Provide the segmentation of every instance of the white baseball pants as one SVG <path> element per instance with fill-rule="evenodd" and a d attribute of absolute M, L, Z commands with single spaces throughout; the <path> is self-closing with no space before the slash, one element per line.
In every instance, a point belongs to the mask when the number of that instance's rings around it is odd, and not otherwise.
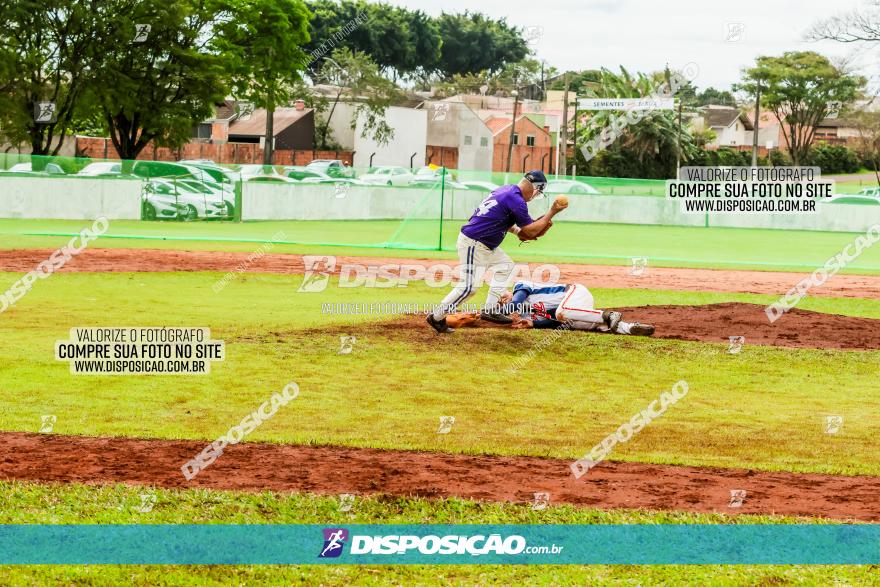
<path fill-rule="evenodd" d="M 570 328 L 574 330 L 588 330 L 609 331 L 602 317 L 603 311 L 594 308 L 594 299 L 590 291 L 584 285 L 576 284 L 567 292 L 555 314 L 557 320 L 568 323 Z M 620 334 L 629 334 L 631 324 L 621 320 L 618 324 L 616 332 Z"/>
<path fill-rule="evenodd" d="M 563 322 L 568 322 L 573 330 L 592 330 L 605 323 L 602 318 L 603 312 L 594 308 L 594 298 L 590 291 L 582 284 L 574 284 L 569 289 L 556 311 L 556 319 Z"/>
<path fill-rule="evenodd" d="M 515 266 L 511 258 L 499 247 L 492 250 L 485 245 L 460 233 L 457 242 L 460 269 L 462 274 L 460 280 L 453 289 L 443 300 L 433 313 L 434 318 L 438 320 L 453 312 L 457 306 L 467 301 L 476 291 L 488 270 L 494 271 L 484 309 L 492 309 L 498 305 L 498 300 L 506 289 Z"/>

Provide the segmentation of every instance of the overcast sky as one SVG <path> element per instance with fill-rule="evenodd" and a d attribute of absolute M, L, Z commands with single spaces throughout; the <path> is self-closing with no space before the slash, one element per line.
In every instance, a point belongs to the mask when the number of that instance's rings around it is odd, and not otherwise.
<path fill-rule="evenodd" d="M 656 71 L 669 64 L 671 68 L 680 68 L 691 61 L 699 66 L 699 75 L 694 81 L 699 88 L 710 86 L 725 90 L 738 80 L 741 69 L 754 63 L 754 58 L 760 55 L 777 55 L 788 50 L 815 50 L 828 56 L 854 56 L 859 63 L 859 71 L 870 78 L 877 74 L 878 50 L 830 42 L 808 43 L 803 40 L 804 33 L 816 20 L 861 6 L 864 0 L 738 0 L 724 3 L 694 0 L 548 0 L 538 1 L 516 0 L 446 0 L 442 2 L 428 2 L 424 0 L 389 0 L 392 4 L 421 9 L 428 13 L 479 11 L 521 27 L 531 27 L 530 32 L 537 37 L 532 45 L 537 57 L 562 70 L 576 70 L 601 67 L 616 68 L 622 65 L 633 71 Z"/>

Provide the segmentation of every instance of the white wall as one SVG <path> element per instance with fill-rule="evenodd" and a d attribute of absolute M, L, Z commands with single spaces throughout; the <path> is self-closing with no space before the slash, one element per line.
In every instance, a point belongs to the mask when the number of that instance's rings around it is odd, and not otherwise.
<path fill-rule="evenodd" d="M 355 130 L 354 167 L 370 167 L 370 156 L 374 153 L 372 166 L 394 165 L 419 168 L 425 165 L 427 138 L 427 110 L 398 107 L 389 107 L 386 111 L 385 120 L 394 130 L 394 136 L 386 145 L 379 145 L 370 136 L 363 138 L 363 114 L 359 119 Z M 413 152 L 415 156 L 410 163 Z"/>
<path fill-rule="evenodd" d="M 142 184 L 141 180 L 74 178 L 51 178 L 28 176 L 0 176 L 0 218 L 91 219 L 103 216 L 109 219 L 141 219 L 141 194 Z"/>
<path fill-rule="evenodd" d="M 438 101 L 436 102 L 425 102 L 424 108 L 427 113 L 427 144 L 433 146 L 452 147 L 458 150 L 458 170 L 490 170 L 492 166 L 494 146 L 493 136 L 491 131 L 474 111 L 462 102 Z M 481 146 L 481 138 L 486 139 L 486 146 Z M 466 144 L 466 137 L 470 137 L 471 145 Z M 448 111 L 438 110 L 438 108 L 448 108 Z"/>
<path fill-rule="evenodd" d="M 334 184 L 290 184 L 244 183 L 242 194 L 242 220 L 346 220 L 369 219 L 402 219 L 410 217 L 426 219 L 439 218 L 439 190 L 380 186 L 350 186 L 347 191 L 338 193 Z"/>
<path fill-rule="evenodd" d="M 751 145 L 751 131 L 747 131 L 741 121 L 737 120 L 734 124 L 726 128 L 714 127 L 712 129 L 716 134 L 716 138 L 711 144 L 717 146 L 730 146 Z"/>
<path fill-rule="evenodd" d="M 458 170 L 480 170 L 487 171 L 492 169 L 494 146 L 493 136 L 491 131 L 479 117 L 470 109 L 463 105 L 459 111 L 459 122 L 460 128 L 458 150 Z M 472 140 L 471 145 L 465 145 L 465 136 L 470 136 Z M 485 138 L 488 146 L 481 146 L 481 138 Z"/>
<path fill-rule="evenodd" d="M 66 135 L 62 141 L 62 145 L 57 156 L 72 157 L 76 156 L 76 136 Z M 32 148 L 29 144 L 23 143 L 16 145 L 12 145 L 8 143 L 0 143 L 0 151 L 11 154 L 32 154 Z M 53 140 L 53 145 L 56 144 Z"/>
<path fill-rule="evenodd" d="M 343 197 L 337 197 L 336 187 L 331 184 L 291 184 L 245 183 L 243 187 L 243 220 L 438 219 L 442 196 L 445 219 L 462 221 L 470 217 L 476 207 L 487 196 L 484 192 L 445 189 L 442 195 L 439 189 L 393 188 L 382 186 L 350 186 Z M 86 220 L 104 216 L 110 219 L 139 219 L 141 210 L 141 182 L 137 180 L 0 176 L 0 218 L 33 218 Z M 557 219 L 567 221 L 705 226 L 706 215 L 680 213 L 679 202 L 660 197 L 638 196 L 579 196 L 570 196 L 570 207 Z M 849 232 L 865 232 L 870 226 L 880 223 L 880 206 L 836 204 L 820 204 L 817 214 L 717 214 L 709 216 L 709 225 L 715 227 L 745 227 Z M 552 202 L 549 198 L 532 201 L 529 206 L 533 218 L 542 215 Z"/>
<path fill-rule="evenodd" d="M 438 219 L 441 200 L 440 189 L 351 186 L 342 198 L 337 198 L 334 185 L 247 183 L 243 191 L 243 220 L 253 220 L 418 219 Z M 706 226 L 706 215 L 684 214 L 679 211 L 680 203 L 663 197 L 637 196 L 601 196 L 571 195 L 569 208 L 557 218 L 560 222 L 571 221 L 657 225 Z M 767 228 L 851 232 L 864 232 L 872 225 L 880 223 L 880 206 L 822 204 L 817 214 L 721 214 L 709 216 L 709 227 Z M 445 220 L 462 221 L 469 218 L 478 205 L 486 196 L 485 192 L 445 189 L 442 195 Z M 529 205 L 530 214 L 536 218 L 546 212 L 552 199 L 533 200 Z"/>
<path fill-rule="evenodd" d="M 330 140 L 336 142 L 343 150 L 352 150 L 355 148 L 354 131 L 351 124 L 354 108 L 352 104 L 344 102 L 340 102 L 333 107 L 332 99 L 327 110 L 316 119 L 316 136 L 326 123 L 327 117 L 330 113 L 331 108 L 334 108 L 330 119 L 329 130 Z"/>

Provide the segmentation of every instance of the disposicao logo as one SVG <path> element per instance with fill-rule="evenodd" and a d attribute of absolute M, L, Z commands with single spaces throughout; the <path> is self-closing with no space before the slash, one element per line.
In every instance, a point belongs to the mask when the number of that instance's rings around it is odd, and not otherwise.
<path fill-rule="evenodd" d="M 340 556 L 349 537 L 349 531 L 342 528 L 325 528 L 323 531 L 324 539 L 323 548 L 318 558 L 335 558 Z"/>
<path fill-rule="evenodd" d="M 503 537 L 499 534 L 481 535 L 448 535 L 444 536 L 432 535 L 423 536 L 411 535 L 350 535 L 348 530 L 340 528 L 323 528 L 324 546 L 318 558 L 338 558 L 349 543 L 348 554 L 353 555 L 408 555 L 412 550 L 421 555 L 463 555 L 480 556 L 484 555 L 559 554 L 564 548 L 557 545 L 528 547 L 524 537 L 517 535 Z"/>

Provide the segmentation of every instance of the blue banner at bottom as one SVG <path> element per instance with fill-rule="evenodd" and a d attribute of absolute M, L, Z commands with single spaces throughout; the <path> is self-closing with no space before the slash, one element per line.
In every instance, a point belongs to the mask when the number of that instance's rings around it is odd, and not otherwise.
<path fill-rule="evenodd" d="M 0 525 L 0 564 L 407 564 L 880 564 L 880 525 L 356 525 L 334 526 L 308 525 L 201 525 Z"/>

